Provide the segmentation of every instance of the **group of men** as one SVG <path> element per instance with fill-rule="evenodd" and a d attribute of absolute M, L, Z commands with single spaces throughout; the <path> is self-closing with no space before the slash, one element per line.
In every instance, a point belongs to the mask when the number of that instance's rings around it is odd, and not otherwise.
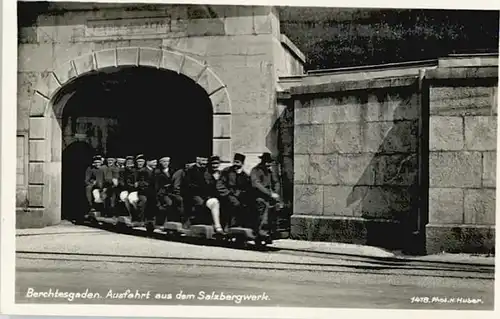
<path fill-rule="evenodd" d="M 101 211 L 105 216 L 114 218 L 124 215 L 131 215 L 134 226 L 142 226 L 163 225 L 165 221 L 182 222 L 185 228 L 194 223 L 212 223 L 216 234 L 225 234 L 227 228 L 236 226 L 252 228 L 258 236 L 268 236 L 270 228 L 268 214 L 270 206 L 281 205 L 280 192 L 280 185 L 277 172 L 273 170 L 273 160 L 270 153 L 263 153 L 260 157 L 260 163 L 252 169 L 250 175 L 242 171 L 246 156 L 236 152 L 231 166 L 221 170 L 219 156 L 197 157 L 195 162 L 175 171 L 170 166 L 170 157 L 163 157 L 158 160 L 152 157 L 147 158 L 142 154 L 135 157 L 118 158 L 108 157 L 105 164 L 102 156 L 94 156 L 92 166 L 86 170 L 86 196 L 92 212 Z"/>

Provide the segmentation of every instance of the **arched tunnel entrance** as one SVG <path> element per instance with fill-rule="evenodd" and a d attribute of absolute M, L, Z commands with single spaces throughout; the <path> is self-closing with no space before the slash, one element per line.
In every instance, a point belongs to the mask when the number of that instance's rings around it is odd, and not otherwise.
<path fill-rule="evenodd" d="M 85 169 L 90 165 L 93 154 L 118 157 L 141 154 L 158 158 L 166 155 L 172 158 L 171 165 L 178 169 L 198 155 L 210 156 L 212 152 L 213 124 L 212 104 L 205 90 L 188 77 L 174 72 L 148 67 L 116 67 L 92 72 L 76 79 L 67 85 L 59 92 L 54 104 L 57 105 L 57 100 L 67 100 L 63 108 L 62 117 L 59 121 L 62 133 L 62 219 L 70 219 L 88 209 L 84 196 L 84 181 Z"/>

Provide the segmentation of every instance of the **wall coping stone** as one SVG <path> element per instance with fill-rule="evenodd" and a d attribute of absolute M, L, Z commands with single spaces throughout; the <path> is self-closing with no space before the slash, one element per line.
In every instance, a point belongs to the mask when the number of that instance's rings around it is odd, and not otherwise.
<path fill-rule="evenodd" d="M 426 71 L 425 76 L 425 80 L 437 80 L 460 79 L 490 78 L 498 79 L 498 67 L 489 67 L 461 67 L 439 68 L 434 69 Z"/>
<path fill-rule="evenodd" d="M 280 41 L 282 45 L 286 48 L 297 58 L 303 63 L 307 62 L 306 61 L 306 57 L 304 53 L 284 34 L 280 34 Z"/>
<path fill-rule="evenodd" d="M 378 89 L 416 85 L 419 76 L 403 76 L 404 77 L 370 79 L 358 81 L 343 81 L 319 84 L 315 85 L 306 85 L 291 87 L 289 91 L 291 95 L 301 95 L 310 94 L 327 93 L 371 89 Z"/>

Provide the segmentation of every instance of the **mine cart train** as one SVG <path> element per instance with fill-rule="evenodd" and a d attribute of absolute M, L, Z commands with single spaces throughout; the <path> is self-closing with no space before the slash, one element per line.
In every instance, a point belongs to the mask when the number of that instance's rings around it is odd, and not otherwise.
<path fill-rule="evenodd" d="M 230 166 L 220 170 L 220 157 L 196 157 L 195 161 L 176 170 L 171 168 L 169 157 L 156 158 L 146 156 L 142 154 L 121 158 L 94 156 L 91 166 L 87 168 L 85 179 L 85 192 L 89 207 L 88 213 L 73 219 L 77 223 L 92 223 L 105 224 L 121 231 L 144 227 L 149 232 L 153 232 L 157 229 L 168 237 L 177 238 L 183 237 L 219 240 L 242 244 L 252 242 L 258 246 L 270 244 L 275 239 L 288 238 L 290 229 L 290 213 L 282 199 L 279 169 L 270 153 L 263 153 L 260 157 L 260 163 L 253 168 L 248 175 L 243 169 L 245 155 L 236 153 Z"/>

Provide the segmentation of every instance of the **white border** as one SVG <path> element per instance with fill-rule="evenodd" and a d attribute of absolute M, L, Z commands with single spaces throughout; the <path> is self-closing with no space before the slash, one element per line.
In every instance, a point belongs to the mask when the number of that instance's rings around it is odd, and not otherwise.
<path fill-rule="evenodd" d="M 475 311 L 443 311 L 409 310 L 347 309 L 260 307 L 208 307 L 168 306 L 128 306 L 82 305 L 26 305 L 14 304 L 15 252 L 15 211 L 16 145 L 15 147 L 17 96 L 17 35 L 16 0 L 2 0 L 2 64 L 2 100 L 0 117 L 1 141 L 1 183 L 0 188 L 1 218 L 0 239 L 1 237 L 0 294 L 1 298 L 0 313 L 15 315 L 53 315 L 135 317 L 154 316 L 160 317 L 211 318 L 325 318 L 350 317 L 357 315 L 372 317 L 379 314 L 386 318 L 415 318 L 451 315 L 455 318 L 493 318 L 499 316 L 493 312 Z M 500 0 L 477 0 L 473 1 L 455 0 L 421 0 L 415 3 L 399 0 L 338 0 L 331 2 L 327 0 L 311 0 L 301 3 L 297 0 L 276 0 L 272 1 L 252 0 L 251 4 L 297 6 L 324 6 L 368 8 L 373 7 L 384 8 L 485 9 L 500 9 Z M 249 5 L 251 1 L 239 0 L 216 0 L 212 1 L 198 0 L 157 1 L 139 0 L 122 0 L 114 2 L 145 3 L 153 2 L 176 3 L 197 3 Z M 113 2 L 100 0 L 82 0 L 79 2 Z M 496 292 L 495 305 L 499 304 L 500 295 Z M 497 200 L 497 220 L 499 215 L 500 201 Z M 500 150 L 500 139 L 497 138 L 497 149 Z M 497 180 L 500 180 L 500 169 L 497 169 Z M 497 186 L 497 199 L 499 199 L 500 192 Z M 495 281 L 495 289 L 499 286 Z M 496 162 L 500 162 L 499 155 Z M 499 236 L 497 232 L 497 244 Z M 71 0 L 66 2 L 77 2 Z"/>

